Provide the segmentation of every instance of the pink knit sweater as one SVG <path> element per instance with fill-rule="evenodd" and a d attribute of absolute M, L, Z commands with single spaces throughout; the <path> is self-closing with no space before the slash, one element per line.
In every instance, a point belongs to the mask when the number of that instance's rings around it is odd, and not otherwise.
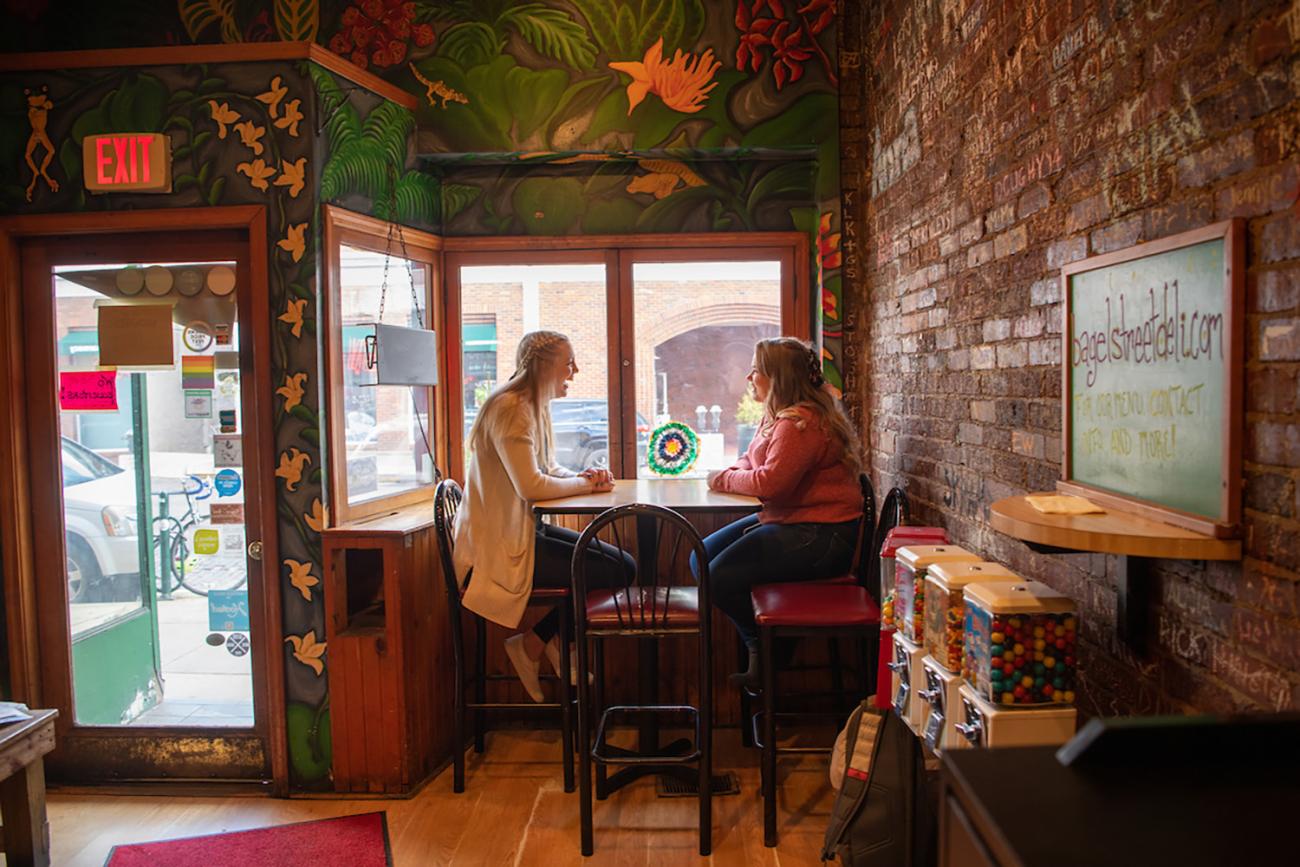
<path fill-rule="evenodd" d="M 710 485 L 715 490 L 757 497 L 763 503 L 759 521 L 765 523 L 840 523 L 861 517 L 863 501 L 857 481 L 841 459 L 842 447 L 820 424 L 813 411 L 799 408 L 800 419 L 779 418 L 766 436 L 755 436 L 746 453 L 734 466 L 719 473 Z"/>

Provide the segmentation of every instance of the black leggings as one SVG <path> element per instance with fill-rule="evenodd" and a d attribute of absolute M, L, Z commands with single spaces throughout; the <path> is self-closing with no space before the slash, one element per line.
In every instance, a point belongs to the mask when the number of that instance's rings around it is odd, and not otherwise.
<path fill-rule="evenodd" d="M 567 528 L 543 524 L 537 530 L 532 586 L 550 588 L 568 588 L 572 586 L 572 561 L 580 534 Z M 631 576 L 635 575 L 635 562 L 631 556 L 604 542 L 598 542 L 601 552 L 590 546 L 586 553 L 586 581 L 588 589 L 620 587 Z M 549 642 L 559 630 L 559 611 L 557 607 L 544 615 L 532 629 L 544 644 Z M 626 569 L 617 565 L 620 554 Z"/>

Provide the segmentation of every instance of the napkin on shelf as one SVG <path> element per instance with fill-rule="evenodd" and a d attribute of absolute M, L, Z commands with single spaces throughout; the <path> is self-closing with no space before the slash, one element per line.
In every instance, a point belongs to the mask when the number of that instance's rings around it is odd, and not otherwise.
<path fill-rule="evenodd" d="M 14 702 L 6 702 L 0 701 L 0 725 L 7 724 L 24 720 L 31 718 L 31 713 L 29 709 L 25 704 Z"/>
<path fill-rule="evenodd" d="M 1104 514 L 1105 510 L 1085 498 L 1067 495 L 1028 495 L 1025 499 L 1033 508 L 1042 513 L 1049 514 L 1079 515 L 1094 514 Z"/>

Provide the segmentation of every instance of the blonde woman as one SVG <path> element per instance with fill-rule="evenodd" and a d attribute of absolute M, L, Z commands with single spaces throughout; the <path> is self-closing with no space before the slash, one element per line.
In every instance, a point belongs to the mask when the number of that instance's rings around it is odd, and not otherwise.
<path fill-rule="evenodd" d="M 570 340 L 556 331 L 536 331 L 524 335 L 517 349 L 515 374 L 487 397 L 466 439 L 470 455 L 465 497 L 455 523 L 453 557 L 464 606 L 487 619 L 513 629 L 519 625 L 533 586 L 568 587 L 578 532 L 537 523 L 530 508 L 535 501 L 560 498 L 613 489 L 609 471 L 591 468 L 576 474 L 554 463 L 550 400 L 565 396 L 578 368 Z M 552 610 L 529 631 L 505 640 L 507 654 L 528 694 L 537 702 L 544 701 L 539 679 L 540 659 L 545 655 L 559 676 L 559 652 L 558 611 Z M 612 559 L 593 555 L 589 568 L 598 584 L 604 574 L 617 581 Z"/>
<path fill-rule="evenodd" d="M 758 686 L 758 635 L 750 598 L 752 587 L 767 583 L 823 579 L 847 572 L 851 565 L 863 503 L 858 481 L 858 443 L 852 427 L 835 397 L 825 388 L 817 348 L 796 339 L 783 337 L 758 341 L 747 379 L 752 395 L 763 406 L 763 418 L 748 451 L 732 467 L 709 474 L 709 485 L 713 490 L 754 496 L 762 500 L 762 510 L 713 533 L 705 539 L 713 603 L 732 620 L 749 650 L 748 670 L 735 678 L 747 686 Z"/>

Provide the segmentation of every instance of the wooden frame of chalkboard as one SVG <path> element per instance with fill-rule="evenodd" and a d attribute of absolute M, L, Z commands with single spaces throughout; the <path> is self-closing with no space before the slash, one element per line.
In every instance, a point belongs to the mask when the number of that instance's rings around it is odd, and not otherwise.
<path fill-rule="evenodd" d="M 1064 326 L 1062 333 L 1062 478 L 1057 491 L 1086 497 L 1103 506 L 1137 514 L 1218 538 L 1235 538 L 1240 529 L 1245 255 L 1245 223 L 1239 218 L 1069 264 L 1061 272 Z M 1093 292 L 1105 289 L 1106 329 L 1076 333 L 1076 290 Z M 1075 364 L 1087 369 L 1085 389 L 1092 389 L 1106 361 L 1124 362 L 1123 390 L 1075 395 Z M 1130 456 L 1137 441 L 1137 458 L 1154 461 L 1169 483 L 1142 497 L 1141 479 L 1131 479 L 1121 461 Z M 1150 370 L 1177 371 L 1184 361 L 1204 382 L 1141 390 Z M 1196 279 L 1180 289 L 1178 275 L 1157 287 L 1140 269 L 1164 267 Z M 1144 416 L 1150 408 L 1160 424 L 1133 437 L 1128 422 L 1115 423 L 1114 419 Z M 1129 291 L 1151 315 L 1127 328 L 1124 292 Z M 1185 424 L 1184 444 L 1190 440 L 1201 459 L 1177 461 L 1177 423 Z M 1090 419 L 1110 418 L 1109 439 L 1100 422 L 1085 430 L 1075 417 L 1076 411 Z M 1223 271 L 1193 271 L 1197 263 L 1219 262 Z M 1197 290 L 1209 303 L 1198 325 Z M 1182 289 L 1193 299 L 1190 311 L 1182 308 Z M 1113 483 L 1101 485 L 1090 473 Z M 1217 455 L 1217 467 L 1205 466 Z M 1217 433 L 1218 443 L 1204 442 Z M 1076 433 L 1082 446 L 1076 456 Z"/>

